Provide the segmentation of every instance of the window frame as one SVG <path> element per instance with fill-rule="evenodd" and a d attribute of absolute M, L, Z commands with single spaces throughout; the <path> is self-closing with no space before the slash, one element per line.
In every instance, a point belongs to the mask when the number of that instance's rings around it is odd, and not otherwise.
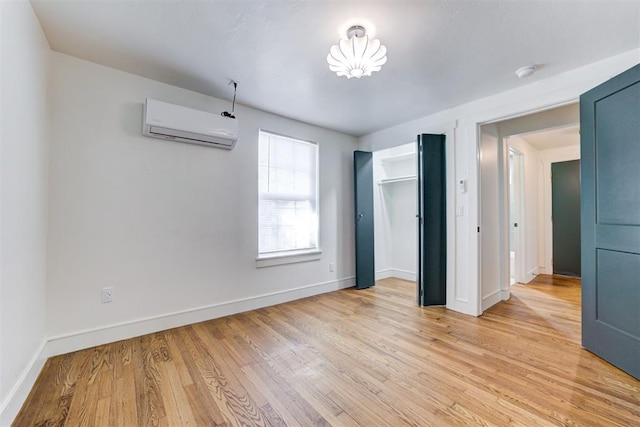
<path fill-rule="evenodd" d="M 319 166 L 320 146 L 317 142 L 300 138 L 290 136 L 267 130 L 260 128 L 258 132 L 258 186 L 257 247 L 256 268 L 295 263 L 319 260 L 322 254 L 320 238 L 320 171 Z M 315 180 L 314 191 L 315 195 L 316 237 L 316 244 L 314 248 L 296 249 L 266 252 L 260 253 L 260 203 L 262 199 L 283 200 L 309 200 L 305 197 L 284 193 L 272 193 L 273 196 L 263 197 L 260 190 L 259 159 L 259 155 L 260 145 L 263 135 L 272 136 L 289 140 L 298 143 L 309 144 L 315 148 Z"/>

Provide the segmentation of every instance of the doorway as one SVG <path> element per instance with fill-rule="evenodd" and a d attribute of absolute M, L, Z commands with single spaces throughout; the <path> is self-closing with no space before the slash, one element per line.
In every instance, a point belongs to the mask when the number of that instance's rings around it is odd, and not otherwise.
<path fill-rule="evenodd" d="M 398 157 L 385 166 L 385 176 L 374 179 L 373 187 L 375 212 L 374 219 L 374 235 L 375 273 L 376 279 L 395 276 L 405 277 L 409 280 L 433 286 L 437 283 L 442 289 L 434 293 L 431 289 L 421 292 L 416 284 L 418 302 L 420 297 L 438 295 L 438 301 L 421 302 L 425 305 L 443 305 L 458 311 L 465 311 L 470 304 L 469 300 L 461 295 L 457 296 L 459 291 L 456 285 L 456 249 L 459 244 L 468 244 L 466 236 L 456 234 L 456 224 L 465 213 L 463 206 L 456 207 L 456 202 L 461 205 L 473 195 L 467 195 L 468 184 L 464 175 L 456 177 L 455 139 L 457 122 L 442 123 L 417 136 L 412 132 L 403 132 L 378 144 L 365 144 L 364 149 L 374 154 L 377 161 L 382 152 Z M 446 238 L 446 246 L 434 249 L 437 256 L 425 255 L 424 259 L 433 262 L 438 259 L 440 276 L 438 280 L 419 280 L 418 275 L 418 237 L 425 227 L 419 229 L 418 206 L 418 149 L 421 142 L 424 151 L 424 144 L 429 145 L 428 154 L 420 157 L 424 164 L 437 158 L 440 159 L 440 168 L 428 167 L 429 173 L 420 175 L 430 184 L 424 186 L 423 200 L 429 200 L 429 207 L 439 206 L 438 213 L 443 220 L 438 222 L 433 219 L 432 212 L 421 211 L 426 219 L 425 224 L 440 224 L 438 239 L 428 237 L 423 242 L 443 242 Z M 393 258 L 392 247 L 397 245 L 399 239 L 394 239 L 394 234 L 380 228 L 381 220 L 389 222 L 391 212 L 388 204 L 382 205 L 382 192 L 390 193 L 399 192 L 391 187 L 406 185 L 413 194 L 412 200 L 416 207 L 403 210 L 404 220 L 410 220 L 412 233 L 409 240 L 413 249 L 412 254 L 403 258 L 412 262 L 412 269 L 406 269 L 390 263 Z M 430 175 L 438 168 L 441 197 L 439 203 L 434 203 L 437 197 L 426 196 L 427 192 L 432 191 L 435 182 Z M 407 162 L 415 172 L 406 173 L 398 170 L 403 162 Z M 437 156 L 431 152 L 437 145 L 439 152 Z M 373 163 L 376 170 L 381 166 L 378 161 Z M 426 248 L 430 245 L 425 245 L 424 254 L 428 253 Z M 398 145 L 398 141 L 409 141 Z M 388 173 L 395 169 L 398 173 Z M 428 270 L 432 274 L 433 270 L 430 266 Z"/>
<path fill-rule="evenodd" d="M 547 241 L 551 245 L 551 217 L 551 164 L 559 160 L 570 160 L 579 158 L 579 107 L 576 103 L 511 119 L 480 125 L 480 251 L 481 311 L 509 298 L 511 284 L 515 282 L 526 284 L 541 273 L 552 274 L 552 248 L 547 250 Z"/>
<path fill-rule="evenodd" d="M 377 251 L 386 250 L 393 265 L 387 269 L 390 275 L 397 277 L 401 275 L 410 274 L 417 285 L 416 290 L 417 301 L 420 306 L 437 305 L 446 305 L 447 267 L 447 216 L 446 166 L 446 136 L 441 134 L 419 134 L 415 144 L 409 144 L 391 149 L 389 155 L 381 157 L 379 162 L 380 168 L 375 170 L 379 175 L 375 178 L 380 188 L 377 206 L 381 219 L 387 219 L 379 228 L 387 239 L 388 245 L 376 247 Z M 399 264 L 412 265 L 413 272 L 404 271 L 393 266 Z M 398 184 L 412 184 L 407 186 Z"/>
<path fill-rule="evenodd" d="M 416 282 L 417 267 L 417 243 L 416 220 L 417 205 L 416 168 L 417 163 L 416 142 L 414 141 L 402 145 L 373 152 L 374 221 L 376 280 L 392 277 L 396 277 L 407 281 Z"/>

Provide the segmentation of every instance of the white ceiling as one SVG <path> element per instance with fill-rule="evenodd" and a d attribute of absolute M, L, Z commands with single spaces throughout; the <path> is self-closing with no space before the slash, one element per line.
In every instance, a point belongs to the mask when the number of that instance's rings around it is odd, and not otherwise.
<path fill-rule="evenodd" d="M 518 136 L 530 145 L 540 151 L 551 149 L 567 147 L 580 145 L 580 139 L 579 126 L 577 125 L 554 129 L 550 129 Z"/>
<path fill-rule="evenodd" d="M 238 80 L 238 103 L 358 136 L 423 116 L 501 91 L 513 88 L 640 47 L 640 0 L 622 1 L 512 0 L 490 1 L 245 1 L 33 0 L 32 4 L 52 48 L 57 51 L 163 82 L 224 99 L 233 98 L 228 79 Z M 348 80 L 329 71 L 325 56 L 349 25 L 361 23 L 388 48 L 388 63 L 370 78 Z M 527 80 L 518 80 L 514 74 L 516 68 L 535 63 L 541 69 Z"/>

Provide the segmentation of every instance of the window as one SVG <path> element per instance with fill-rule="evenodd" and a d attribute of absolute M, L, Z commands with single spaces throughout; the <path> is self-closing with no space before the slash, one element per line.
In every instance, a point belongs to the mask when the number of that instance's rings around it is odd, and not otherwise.
<path fill-rule="evenodd" d="M 262 131 L 259 134 L 259 258 L 275 257 L 318 251 L 318 148 L 317 144 Z"/>

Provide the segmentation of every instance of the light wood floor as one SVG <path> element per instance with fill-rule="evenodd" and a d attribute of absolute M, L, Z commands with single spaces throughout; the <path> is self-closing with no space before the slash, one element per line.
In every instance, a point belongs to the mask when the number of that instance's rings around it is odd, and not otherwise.
<path fill-rule="evenodd" d="M 415 304 L 415 284 L 397 279 L 384 279 L 374 288 L 362 291 L 350 289 L 106 345 L 50 359 L 15 422 L 17 426 L 46 425 L 74 426 L 195 425 L 256 425 L 260 426 L 327 425 L 395 426 L 404 425 L 537 425 L 640 426 L 640 382 L 580 348 L 579 281 L 542 275 L 533 284 L 514 286 L 512 298 L 476 318 L 437 308 L 418 308 Z"/>

